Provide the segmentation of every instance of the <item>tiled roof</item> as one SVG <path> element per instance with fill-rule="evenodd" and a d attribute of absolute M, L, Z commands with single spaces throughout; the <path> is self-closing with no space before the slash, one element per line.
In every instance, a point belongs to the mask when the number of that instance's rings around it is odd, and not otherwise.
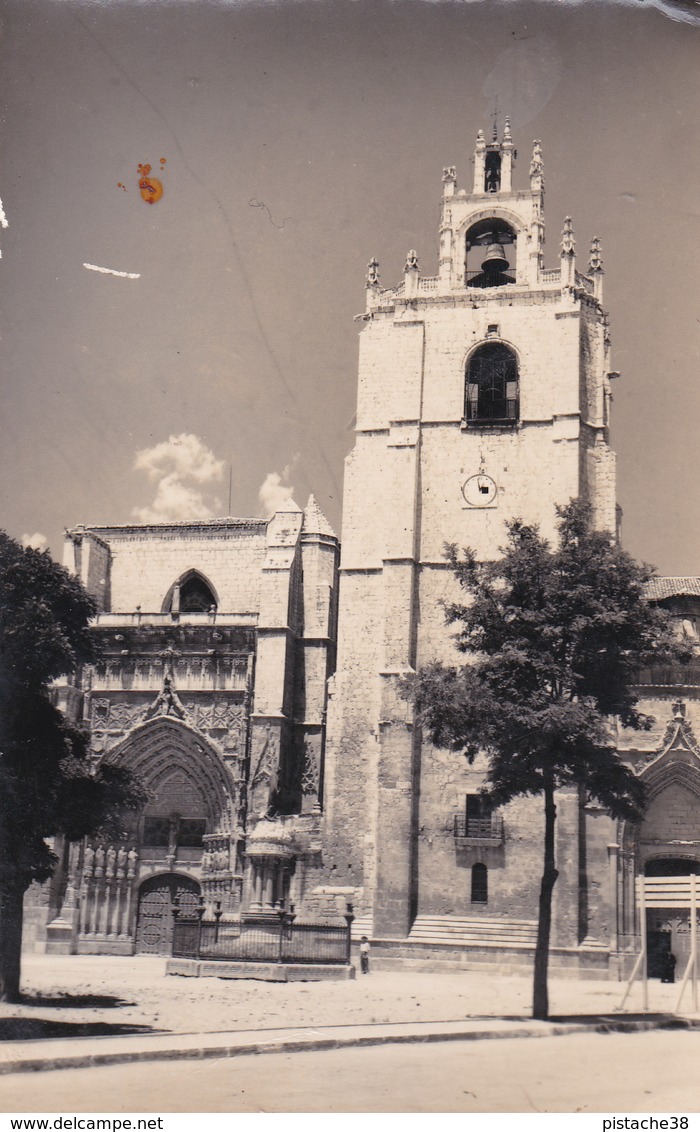
<path fill-rule="evenodd" d="M 645 587 L 646 596 L 652 601 L 658 601 L 668 598 L 679 596 L 700 596 L 700 577 L 657 577 L 650 580 Z"/>

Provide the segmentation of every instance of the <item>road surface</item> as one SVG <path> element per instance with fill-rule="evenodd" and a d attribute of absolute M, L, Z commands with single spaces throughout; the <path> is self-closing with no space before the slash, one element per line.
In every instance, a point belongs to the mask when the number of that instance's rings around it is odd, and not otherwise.
<path fill-rule="evenodd" d="M 700 1091 L 696 1074 L 700 1051 L 700 1033 L 692 1031 L 653 1032 L 626 1034 L 581 1034 L 562 1037 L 488 1040 L 245 1056 L 218 1060 L 147 1063 L 0 1076 L 0 1108 L 6 1112 L 114 1113 L 221 1112 L 625 1112 L 692 1112 L 700 1108 Z"/>

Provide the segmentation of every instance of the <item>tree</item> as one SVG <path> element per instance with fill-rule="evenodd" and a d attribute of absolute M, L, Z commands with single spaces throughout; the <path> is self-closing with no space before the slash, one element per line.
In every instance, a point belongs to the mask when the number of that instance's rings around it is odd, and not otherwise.
<path fill-rule="evenodd" d="M 61 834 L 74 841 L 103 829 L 116 831 L 125 813 L 143 804 L 146 797 L 139 783 L 124 768 L 93 764 L 89 756 L 87 731 L 67 719 L 53 704 L 50 692 L 52 680 L 96 659 L 96 645 L 88 625 L 97 608 L 80 583 L 45 553 L 23 547 L 0 531 L 0 1002 L 19 999 L 20 963 L 24 893 L 33 881 L 46 881 L 51 875 L 57 861 L 46 840 Z"/>
<path fill-rule="evenodd" d="M 446 556 L 470 602 L 446 607 L 447 622 L 460 626 L 455 642 L 469 662 L 457 668 L 434 663 L 419 672 L 412 685 L 418 715 L 436 746 L 464 752 L 470 764 L 481 751 L 488 759 L 487 791 L 494 804 L 504 804 L 521 795 L 541 795 L 544 802 L 544 847 L 533 987 L 533 1018 L 548 1018 L 548 964 L 553 890 L 558 876 L 555 858 L 556 790 L 575 786 L 606 807 L 612 816 L 637 820 L 645 803 L 643 784 L 615 753 L 615 724 L 647 730 L 654 721 L 638 711 L 634 685 L 637 670 L 645 665 L 682 658 L 666 613 L 646 602 L 643 588 L 654 572 L 623 552 L 608 532 L 592 530 L 590 507 L 576 500 L 559 510 L 559 545 L 553 550 L 536 528 L 517 520 L 507 524 L 508 538 L 501 560 L 480 564 L 472 551 L 446 547 Z"/>

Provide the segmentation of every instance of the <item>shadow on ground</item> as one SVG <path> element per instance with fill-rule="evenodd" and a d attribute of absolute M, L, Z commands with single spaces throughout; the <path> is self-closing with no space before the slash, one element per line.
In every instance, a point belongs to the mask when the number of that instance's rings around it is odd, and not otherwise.
<path fill-rule="evenodd" d="M 51 1019 L 20 1017 L 0 1019 L 0 1041 L 41 1040 L 51 1038 L 94 1037 L 163 1033 L 151 1027 L 125 1024 L 113 1024 L 101 1022 L 64 1022 Z"/>
<path fill-rule="evenodd" d="M 98 1008 L 118 1008 L 136 1005 L 133 1001 L 122 999 L 116 996 L 88 994 L 74 994 L 69 992 L 46 995 L 29 992 L 21 995 L 20 1001 L 23 1006 L 36 1006 L 58 1008 Z"/>
<path fill-rule="evenodd" d="M 601 1029 L 620 1030 L 631 1024 L 637 1029 L 639 1023 L 646 1023 L 659 1028 L 678 1029 L 695 1028 L 693 1021 L 672 1013 L 658 1012 L 640 1012 L 636 1013 L 612 1010 L 608 1012 L 569 1014 L 551 1014 L 546 1021 L 550 1023 L 576 1025 L 588 1025 Z M 469 1020 L 492 1021 L 497 1017 L 499 1020 L 513 1022 L 533 1022 L 532 1015 L 524 1013 L 513 1015 L 469 1015 Z"/>
<path fill-rule="evenodd" d="M 584 1024 L 594 1026 L 600 1029 L 620 1030 L 625 1028 L 628 1024 L 649 1023 L 655 1027 L 667 1029 L 682 1029 L 691 1028 L 693 1023 L 689 1020 L 670 1013 L 652 1013 L 646 1012 L 632 1013 L 614 1011 L 607 1013 L 578 1014 L 564 1015 L 551 1015 L 549 1021 L 554 1023 L 577 1024 Z"/>

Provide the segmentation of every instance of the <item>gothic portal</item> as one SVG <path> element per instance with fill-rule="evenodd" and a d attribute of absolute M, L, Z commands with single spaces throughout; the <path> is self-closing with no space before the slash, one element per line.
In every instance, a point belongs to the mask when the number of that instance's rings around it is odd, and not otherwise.
<path fill-rule="evenodd" d="M 195 522 L 72 528 L 66 535 L 65 563 L 95 597 L 100 610 L 94 624 L 102 659 L 56 690 L 62 708 L 90 726 L 94 757 L 130 767 L 141 779 L 150 797 L 119 841 L 56 846 L 63 865 L 44 893 L 46 909 L 28 908 L 28 936 L 52 950 L 108 953 L 169 952 L 174 900 L 184 910 L 200 900 L 234 919 L 247 910 L 272 911 L 282 895 L 299 901 L 306 866 L 319 860 L 321 771 L 324 757 L 326 681 L 334 666 L 338 541 L 312 497 L 303 511 L 291 500 L 269 520 L 228 518 Z"/>

